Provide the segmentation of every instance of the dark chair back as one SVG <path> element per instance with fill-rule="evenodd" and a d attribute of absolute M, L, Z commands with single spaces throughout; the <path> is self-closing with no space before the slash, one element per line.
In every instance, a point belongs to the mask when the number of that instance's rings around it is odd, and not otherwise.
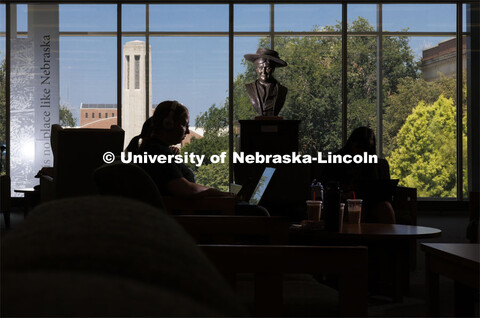
<path fill-rule="evenodd" d="M 95 170 L 94 175 L 94 179 L 97 187 L 100 194 L 105 195 L 112 195 L 125 197 L 135 199 L 159 208 L 165 209 L 162 197 L 156 185 L 150 176 L 141 168 L 134 164 L 127 164 L 116 162 L 115 163 L 103 165 Z"/>
<path fill-rule="evenodd" d="M 7 175 L 1 175 L 0 178 L 0 212 L 4 214 L 5 227 L 8 228 L 10 227 L 10 223 L 11 193 L 11 184 L 10 177 Z"/>
<path fill-rule="evenodd" d="M 93 194 L 97 193 L 93 177 L 93 171 L 104 163 L 103 157 L 106 152 L 110 152 L 115 155 L 119 155 L 123 149 L 124 137 L 124 131 L 118 126 L 113 126 L 109 129 L 68 128 L 64 129 L 59 125 L 52 125 L 51 138 L 51 143 L 54 160 L 52 185 L 43 184 L 41 179 L 42 191 L 43 193 L 47 188 L 51 189 L 51 193 L 46 194 L 42 193 L 42 201 L 61 198 Z"/>

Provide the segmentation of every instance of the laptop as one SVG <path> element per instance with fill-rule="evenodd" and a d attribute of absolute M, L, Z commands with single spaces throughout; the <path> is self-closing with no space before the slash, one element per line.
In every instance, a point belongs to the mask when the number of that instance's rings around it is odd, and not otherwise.
<path fill-rule="evenodd" d="M 276 168 L 270 167 L 266 167 L 263 172 L 256 185 L 254 190 L 247 201 L 249 205 L 258 205 L 262 198 L 275 172 Z M 230 184 L 230 191 L 240 197 L 244 195 L 247 188 L 237 184 Z"/>

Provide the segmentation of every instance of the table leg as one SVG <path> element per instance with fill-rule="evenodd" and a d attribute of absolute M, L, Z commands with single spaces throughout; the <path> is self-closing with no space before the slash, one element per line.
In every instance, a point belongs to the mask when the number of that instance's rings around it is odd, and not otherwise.
<path fill-rule="evenodd" d="M 432 271 L 430 267 L 430 263 L 431 261 L 426 254 L 426 274 L 425 272 L 426 280 L 426 303 L 427 311 L 426 315 L 432 317 L 439 317 L 439 274 Z"/>
<path fill-rule="evenodd" d="M 454 315 L 457 317 L 474 317 L 475 313 L 474 312 L 474 298 L 475 292 L 472 288 L 461 283 L 454 281 Z"/>
<path fill-rule="evenodd" d="M 392 256 L 395 258 L 393 285 L 393 302 L 403 302 L 403 297 L 409 289 L 410 278 L 409 271 L 409 257 L 410 249 L 409 251 L 410 242 L 409 241 L 405 242 L 398 242 L 395 246 L 395 252 Z"/>

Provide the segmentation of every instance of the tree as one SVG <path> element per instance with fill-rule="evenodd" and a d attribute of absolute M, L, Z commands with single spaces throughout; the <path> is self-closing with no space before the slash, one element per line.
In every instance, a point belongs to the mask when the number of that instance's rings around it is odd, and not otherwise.
<path fill-rule="evenodd" d="M 412 113 L 412 109 L 422 101 L 428 104 L 434 103 L 442 93 L 445 98 L 455 99 L 456 93 L 456 81 L 455 77 L 449 77 L 441 76 L 439 80 L 428 82 L 420 78 L 416 79 L 409 77 L 399 79 L 398 84 L 397 92 L 388 96 L 388 100 L 383 122 L 384 132 L 384 154 L 387 156 L 391 155 L 392 151 L 397 148 L 397 134 L 407 119 L 408 115 Z M 464 94 L 464 105 L 466 105 L 466 94 Z"/>
<path fill-rule="evenodd" d="M 226 160 L 225 163 L 209 164 L 205 164 L 199 167 L 196 174 L 197 178 L 197 183 L 211 187 L 215 188 L 222 191 L 228 191 L 228 166 L 229 168 L 228 160 Z"/>
<path fill-rule="evenodd" d="M 60 105 L 59 110 L 59 122 L 61 126 L 75 127 L 76 126 L 76 122 L 71 111 L 64 105 Z"/>
<path fill-rule="evenodd" d="M 391 168 L 392 178 L 399 178 L 402 185 L 418 188 L 419 196 L 426 197 L 456 197 L 456 135 L 455 108 L 453 100 L 441 95 L 434 103 L 430 104 L 423 101 L 419 102 L 408 117 L 397 135 L 398 146 L 388 158 Z M 464 143 L 466 141 L 466 132 L 463 132 Z M 466 179 L 464 188 L 466 191 Z"/>
<path fill-rule="evenodd" d="M 342 143 L 342 96 L 341 92 L 342 56 L 342 42 L 340 36 L 307 36 L 303 37 L 285 36 L 276 38 L 275 49 L 290 66 L 276 69 L 275 78 L 289 89 L 286 102 L 280 114 L 287 119 L 301 120 L 300 131 L 300 152 L 314 154 L 318 151 L 334 151 L 340 148 Z M 353 36 L 348 39 L 349 50 L 347 83 L 348 89 L 348 125 L 350 130 L 359 126 L 369 125 L 375 128 L 376 116 L 376 38 L 369 36 Z M 418 78 L 418 67 L 411 49 L 408 44 L 408 37 L 384 37 L 384 72 L 389 75 L 384 79 L 384 102 L 388 101 L 387 97 L 396 93 L 401 78 L 409 77 Z M 210 138 L 202 145 L 196 144 L 205 148 L 195 150 L 209 152 L 211 147 L 206 145 L 211 143 L 224 145 L 223 134 L 228 129 L 228 101 L 221 106 L 212 108 L 197 118 L 196 126 L 207 127 L 204 138 Z M 255 113 L 245 90 L 245 84 L 256 80 L 256 74 L 252 63 L 245 62 L 246 71 L 236 77 L 234 83 L 234 120 L 254 118 Z M 352 32 L 375 31 L 366 19 L 360 17 L 347 26 Z M 341 23 L 325 27 L 326 31 L 341 32 Z M 258 47 L 270 47 L 269 38 L 260 38 Z M 317 26 L 312 31 L 319 31 Z M 226 142 L 224 150 L 229 147 Z M 228 178 L 225 173 L 225 183 Z"/>
<path fill-rule="evenodd" d="M 315 153 L 319 151 L 335 151 L 341 147 L 342 133 L 342 98 L 341 91 L 342 77 L 342 44 L 341 37 L 308 36 L 304 37 L 285 36 L 276 38 L 275 48 L 289 64 L 289 67 L 277 69 L 275 77 L 289 89 L 286 102 L 281 114 L 287 119 L 301 120 L 300 133 L 300 149 L 302 153 Z M 359 126 L 376 126 L 376 74 L 377 70 L 376 59 L 376 37 L 366 36 L 353 36 L 348 38 L 347 82 L 348 92 L 348 130 L 350 131 Z M 418 65 L 414 60 L 414 56 L 406 37 L 383 37 L 384 55 L 383 72 L 388 75 L 383 82 L 384 96 L 384 105 L 388 101 L 387 96 L 396 93 L 399 80 L 406 77 L 418 78 Z M 235 79 L 235 114 L 246 114 L 245 109 L 252 109 L 244 88 L 244 84 L 256 79 L 253 65 L 247 64 L 246 72 Z M 360 17 L 347 26 L 353 32 L 371 32 L 375 31 L 366 19 Z M 341 24 L 324 27 L 324 31 L 341 32 Z M 259 47 L 269 47 L 268 39 L 262 38 L 259 43 Z M 317 27 L 311 31 L 320 31 Z"/>
<path fill-rule="evenodd" d="M 195 121 L 196 127 L 202 127 L 204 130 L 204 134 L 203 138 L 192 138 L 189 144 L 182 147 L 182 153 L 193 153 L 206 156 L 203 165 L 209 165 L 211 156 L 215 154 L 219 154 L 222 152 L 228 152 L 228 113 L 226 107 L 217 108 L 214 103 L 206 112 L 198 116 Z M 200 169 L 193 164 L 188 164 L 191 169 L 200 173 L 207 173 L 214 170 Z M 226 180 L 228 180 L 228 169 L 227 167 L 226 176 Z M 204 177 L 209 180 L 212 178 Z"/>

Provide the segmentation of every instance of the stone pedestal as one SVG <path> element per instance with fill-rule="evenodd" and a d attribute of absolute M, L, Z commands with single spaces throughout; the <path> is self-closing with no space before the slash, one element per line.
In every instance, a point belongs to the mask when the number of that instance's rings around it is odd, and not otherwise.
<path fill-rule="evenodd" d="M 239 120 L 239 133 L 236 137 L 237 139 L 236 152 L 243 152 L 246 154 L 253 154 L 256 152 L 263 154 L 291 154 L 291 152 L 298 152 L 298 135 L 300 120 L 279 120 L 264 119 L 260 120 Z"/>
<path fill-rule="evenodd" d="M 310 166 L 303 164 L 287 164 L 257 163 L 247 164 L 234 163 L 235 182 L 245 187 L 244 191 L 247 197 L 252 193 L 265 167 L 275 167 L 276 171 L 262 199 L 260 204 L 268 209 L 271 215 L 282 215 L 298 220 L 303 218 L 305 200 L 308 199 L 310 181 Z M 299 120 L 285 120 L 269 117 L 267 118 L 257 118 L 253 120 L 240 120 L 235 130 L 236 140 L 236 151 L 246 154 L 253 154 L 257 152 L 264 155 L 273 154 L 285 155 L 299 150 Z"/>

